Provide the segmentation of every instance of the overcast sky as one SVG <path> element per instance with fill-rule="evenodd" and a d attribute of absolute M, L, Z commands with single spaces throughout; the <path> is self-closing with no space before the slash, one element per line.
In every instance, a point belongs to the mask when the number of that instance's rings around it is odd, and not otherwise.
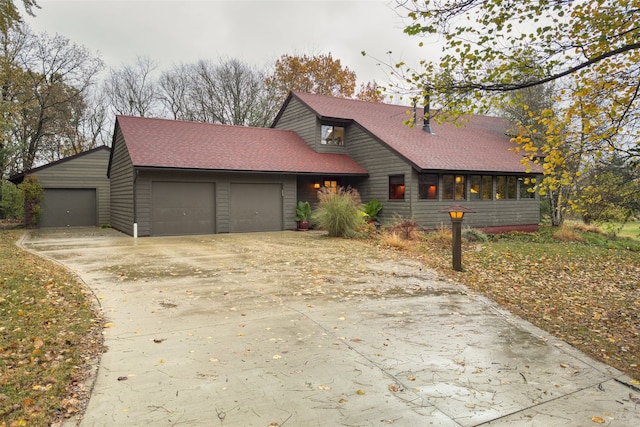
<path fill-rule="evenodd" d="M 402 60 L 413 65 L 434 51 L 435 47 L 418 47 L 419 39 L 403 34 L 403 20 L 399 15 L 395 0 L 125 0 L 38 0 L 41 9 L 35 11 L 37 16 L 24 18 L 34 30 L 62 35 L 98 54 L 109 67 L 118 67 L 125 63 L 133 63 L 137 56 L 146 56 L 157 62 L 161 70 L 178 63 L 192 63 L 200 59 L 236 58 L 260 68 L 272 63 L 283 54 L 331 54 L 356 73 L 359 83 L 374 80 L 383 85 L 387 80 L 387 70 L 379 66 L 373 56 L 389 62 L 388 51 L 392 51 L 393 60 Z M 360 51 L 365 51 L 372 56 L 363 57 Z"/>

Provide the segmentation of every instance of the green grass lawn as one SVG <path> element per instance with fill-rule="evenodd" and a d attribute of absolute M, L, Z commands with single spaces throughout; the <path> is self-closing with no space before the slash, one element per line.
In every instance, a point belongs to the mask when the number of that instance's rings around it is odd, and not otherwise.
<path fill-rule="evenodd" d="M 19 249 L 15 244 L 22 234 L 22 230 L 0 230 L 0 426 L 46 426 L 77 413 L 87 401 L 88 393 L 82 386 L 82 380 L 87 377 L 89 363 L 102 352 L 102 321 L 93 303 L 93 296 L 64 268 Z"/>
<path fill-rule="evenodd" d="M 619 237 L 630 238 L 640 240 L 640 221 L 630 222 L 626 223 L 619 233 Z"/>

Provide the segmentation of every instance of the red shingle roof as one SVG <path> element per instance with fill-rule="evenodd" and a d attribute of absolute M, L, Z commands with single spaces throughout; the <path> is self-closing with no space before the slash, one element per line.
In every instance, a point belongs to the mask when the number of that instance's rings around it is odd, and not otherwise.
<path fill-rule="evenodd" d="M 295 133 L 291 131 L 262 128 L 256 128 L 151 118 L 144 118 L 125 116 L 117 116 L 116 120 L 124 137 L 133 165 L 137 167 L 148 167 L 273 172 L 339 174 L 366 174 L 368 172 L 346 155 L 316 153 Z"/>
<path fill-rule="evenodd" d="M 527 168 L 520 162 L 522 155 L 511 150 L 516 146 L 505 133 L 509 124 L 501 118 L 485 116 L 471 116 L 463 128 L 450 124 L 431 124 L 433 135 L 422 130 L 422 108 L 418 109 L 417 115 L 420 121 L 415 127 L 410 128 L 402 122 L 411 117 L 411 107 L 362 101 L 299 93 L 292 94 L 310 107 L 319 116 L 325 118 L 337 118 L 353 120 L 406 159 L 418 169 L 427 170 L 447 170 L 524 173 Z"/>

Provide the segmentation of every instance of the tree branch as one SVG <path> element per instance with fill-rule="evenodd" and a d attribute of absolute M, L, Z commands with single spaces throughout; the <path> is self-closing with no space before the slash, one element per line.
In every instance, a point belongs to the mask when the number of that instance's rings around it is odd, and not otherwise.
<path fill-rule="evenodd" d="M 604 53 L 589 60 L 564 71 L 552 75 L 544 78 L 515 84 L 491 84 L 487 85 L 475 83 L 459 85 L 453 85 L 451 89 L 460 90 L 479 90 L 495 92 L 506 92 L 538 86 L 558 79 L 574 73 L 610 57 L 615 56 L 630 51 L 640 49 L 640 42 L 623 46 L 617 49 Z"/>

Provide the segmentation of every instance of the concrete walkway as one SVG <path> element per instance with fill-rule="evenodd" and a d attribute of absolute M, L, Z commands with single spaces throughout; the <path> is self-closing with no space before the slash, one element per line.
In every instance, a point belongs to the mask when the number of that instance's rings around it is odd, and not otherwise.
<path fill-rule="evenodd" d="M 22 241 L 23 247 L 58 261 L 79 274 L 96 295 L 106 317 L 105 337 L 108 348 L 98 367 L 92 396 L 85 417 L 76 423 L 82 426 L 437 426 L 640 426 L 640 407 L 629 398 L 640 396 L 622 373 L 598 362 L 460 286 L 442 280 L 415 261 L 403 259 L 400 253 L 367 247 L 358 242 L 328 239 L 317 233 L 296 232 L 133 239 L 111 230 L 81 229 L 30 232 Z"/>

